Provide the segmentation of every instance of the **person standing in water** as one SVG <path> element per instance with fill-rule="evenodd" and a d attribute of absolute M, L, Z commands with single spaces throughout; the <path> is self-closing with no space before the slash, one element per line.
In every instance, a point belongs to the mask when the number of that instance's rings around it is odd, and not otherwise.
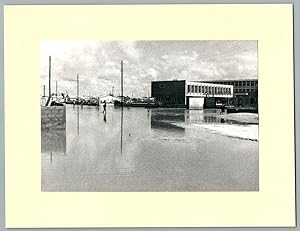
<path fill-rule="evenodd" d="M 106 113 L 106 101 L 104 101 L 103 109 L 103 113 Z"/>

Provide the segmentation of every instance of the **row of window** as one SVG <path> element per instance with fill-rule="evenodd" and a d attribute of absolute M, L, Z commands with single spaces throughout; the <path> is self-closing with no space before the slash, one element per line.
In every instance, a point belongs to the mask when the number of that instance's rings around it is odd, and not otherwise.
<path fill-rule="evenodd" d="M 257 89 L 257 87 L 234 87 L 234 89 Z"/>
<path fill-rule="evenodd" d="M 258 90 L 255 89 L 234 89 L 234 92 L 254 92 Z"/>
<path fill-rule="evenodd" d="M 215 82 L 213 83 L 219 84 L 223 84 L 237 86 L 250 86 L 257 87 L 258 81 L 223 81 L 225 82 L 219 81 L 221 82 L 217 81 L 219 82 Z"/>
<path fill-rule="evenodd" d="M 220 94 L 222 95 L 227 94 L 231 94 L 231 88 L 229 87 L 222 87 L 204 86 L 192 85 L 188 85 L 188 93 L 194 93 L 211 94 Z"/>
<path fill-rule="evenodd" d="M 175 96 L 174 98 L 168 97 L 157 97 L 156 99 L 161 102 L 166 102 L 175 103 L 177 100 Z"/>

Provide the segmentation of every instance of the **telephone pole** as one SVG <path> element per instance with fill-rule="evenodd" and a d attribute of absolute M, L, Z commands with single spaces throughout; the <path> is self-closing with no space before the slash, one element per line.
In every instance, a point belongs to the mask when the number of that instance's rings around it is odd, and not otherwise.
<path fill-rule="evenodd" d="M 56 96 L 58 96 L 57 93 L 57 79 L 56 82 Z"/>
<path fill-rule="evenodd" d="M 123 107 L 123 60 L 121 60 L 121 101 Z"/>
<path fill-rule="evenodd" d="M 49 97 L 51 97 L 51 56 L 49 56 Z"/>
<path fill-rule="evenodd" d="M 79 74 L 77 74 L 77 101 L 79 101 Z"/>

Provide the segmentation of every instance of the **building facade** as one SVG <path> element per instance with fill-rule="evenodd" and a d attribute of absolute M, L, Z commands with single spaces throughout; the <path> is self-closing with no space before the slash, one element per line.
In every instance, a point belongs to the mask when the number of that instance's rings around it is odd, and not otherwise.
<path fill-rule="evenodd" d="M 258 106 L 258 80 L 256 79 L 247 79 L 243 80 L 239 79 L 240 80 L 222 80 L 206 81 L 204 82 L 210 83 L 226 85 L 232 85 L 233 87 L 233 98 L 228 101 L 228 104 L 237 107 L 256 108 L 257 110 Z"/>
<path fill-rule="evenodd" d="M 151 85 L 151 97 L 154 97 L 162 106 L 171 107 L 183 107 L 191 109 L 200 109 L 206 106 L 211 101 L 215 102 L 215 100 L 208 100 L 211 99 L 221 98 L 228 99 L 233 97 L 233 85 L 220 84 L 204 82 L 193 81 L 179 80 L 173 80 L 171 81 L 153 81 Z"/>

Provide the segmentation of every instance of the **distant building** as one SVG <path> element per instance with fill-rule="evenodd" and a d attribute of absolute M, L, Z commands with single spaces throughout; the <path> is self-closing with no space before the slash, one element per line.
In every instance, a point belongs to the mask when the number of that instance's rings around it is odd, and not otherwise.
<path fill-rule="evenodd" d="M 171 81 L 153 81 L 151 85 L 151 97 L 153 97 L 163 105 L 161 106 L 172 107 L 185 107 L 191 109 L 200 109 L 204 107 L 213 107 L 217 104 L 215 99 L 228 99 L 233 97 L 233 86 L 231 85 L 218 84 L 205 82 L 192 81 L 180 80 L 173 80 Z"/>
<path fill-rule="evenodd" d="M 241 79 L 237 80 L 222 80 L 204 81 L 204 82 L 217 84 L 228 85 L 232 85 L 233 87 L 233 97 L 229 102 L 230 104 L 235 106 L 238 107 L 252 107 L 257 109 L 258 107 L 258 80 L 256 79 L 246 79 L 244 80 Z"/>

